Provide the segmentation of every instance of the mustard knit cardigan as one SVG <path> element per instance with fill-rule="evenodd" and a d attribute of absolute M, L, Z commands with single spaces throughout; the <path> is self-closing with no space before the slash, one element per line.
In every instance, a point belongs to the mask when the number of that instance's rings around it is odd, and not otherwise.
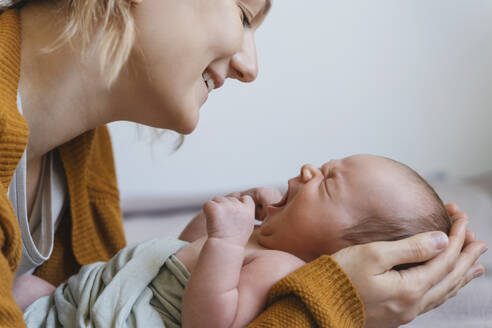
<path fill-rule="evenodd" d="M 125 245 L 125 241 L 110 138 L 106 127 L 100 127 L 76 138 L 58 148 L 66 174 L 70 204 L 70 210 L 66 212 L 56 233 L 53 253 L 49 260 L 36 270 L 35 274 L 56 286 L 78 271 L 80 266 L 97 261 L 106 261 Z M 7 190 L 19 161 L 27 145 L 28 125 L 17 109 L 16 98 L 20 74 L 20 19 L 18 10 L 9 10 L 0 15 L 0 250 L 0 327 L 25 327 L 21 311 L 15 303 L 11 291 L 13 280 L 21 255 L 21 234 L 15 213 L 7 195 Z M 329 256 L 323 256 L 280 281 L 270 291 L 267 309 L 248 327 L 336 327 L 359 328 L 364 326 L 363 305 L 354 287 L 342 270 Z"/>

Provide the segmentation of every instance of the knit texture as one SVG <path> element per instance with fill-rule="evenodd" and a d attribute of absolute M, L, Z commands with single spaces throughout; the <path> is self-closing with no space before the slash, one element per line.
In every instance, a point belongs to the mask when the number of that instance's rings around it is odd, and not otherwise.
<path fill-rule="evenodd" d="M 70 208 L 64 215 L 55 235 L 53 254 L 38 270 L 34 274 L 57 286 L 79 270 L 80 266 L 98 261 L 105 261 L 109 259 L 126 244 L 124 234 L 110 137 L 106 127 L 102 127 L 83 134 L 58 148 L 66 174 Z M 28 135 L 28 127 L 24 118 L 19 114 L 16 99 L 20 73 L 20 55 L 21 43 L 20 19 L 18 10 L 10 10 L 0 14 L 0 250 L 0 327 L 24 327 L 21 311 L 17 306 L 11 293 L 12 283 L 21 255 L 21 233 L 13 208 L 7 196 L 7 190 L 20 159 L 27 145 Z"/>
<path fill-rule="evenodd" d="M 62 159 L 67 179 L 70 208 L 62 219 L 55 235 L 53 252 L 49 260 L 36 270 L 35 274 L 56 286 L 78 271 L 80 266 L 98 261 L 106 261 L 125 245 L 114 164 L 109 134 L 105 126 L 83 134 L 57 149 Z M 7 196 L 7 189 L 20 159 L 27 145 L 28 127 L 23 117 L 18 113 L 16 99 L 20 73 L 20 26 L 18 10 L 9 10 L 0 15 L 0 250 L 0 327 L 24 327 L 22 313 L 16 304 L 11 293 L 12 283 L 21 255 L 21 236 L 15 213 Z M 267 308 L 249 327 L 300 327 L 359 328 L 364 326 L 364 316 L 362 303 L 349 279 L 331 257 L 325 256 L 306 265 L 277 283 L 270 292 Z"/>
<path fill-rule="evenodd" d="M 9 109 L 16 108 L 16 95 L 20 72 L 20 25 L 15 14 L 8 13 L 0 15 L 0 248 L 2 252 L 0 256 L 0 327 L 23 327 L 22 313 L 14 301 L 11 291 L 14 274 L 21 257 L 21 232 L 13 208 L 7 196 L 7 190 L 18 163 L 23 153 L 27 140 L 27 125 L 20 115 Z"/>
<path fill-rule="evenodd" d="M 263 312 L 249 327 L 294 327 L 361 328 L 365 323 L 365 317 L 362 302 L 355 288 L 340 266 L 329 256 L 325 255 L 295 271 L 275 284 L 270 291 L 267 303 L 267 311 Z"/>

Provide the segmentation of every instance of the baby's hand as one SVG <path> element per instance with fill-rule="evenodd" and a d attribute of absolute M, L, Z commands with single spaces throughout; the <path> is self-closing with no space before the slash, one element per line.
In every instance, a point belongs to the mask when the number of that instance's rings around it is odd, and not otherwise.
<path fill-rule="evenodd" d="M 237 245 L 244 246 L 247 242 L 254 228 L 255 203 L 250 196 L 244 196 L 239 198 L 233 197 L 217 197 L 203 205 L 203 210 L 206 217 L 207 231 L 209 237 L 220 238 Z"/>

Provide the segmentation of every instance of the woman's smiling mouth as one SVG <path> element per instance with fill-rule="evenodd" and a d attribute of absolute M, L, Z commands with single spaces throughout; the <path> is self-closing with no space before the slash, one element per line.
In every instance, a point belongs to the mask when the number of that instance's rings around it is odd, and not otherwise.
<path fill-rule="evenodd" d="M 204 82 L 207 87 L 209 93 L 213 90 L 222 87 L 223 84 L 225 79 L 223 78 L 218 74 L 210 68 L 207 68 L 202 75 Z"/>

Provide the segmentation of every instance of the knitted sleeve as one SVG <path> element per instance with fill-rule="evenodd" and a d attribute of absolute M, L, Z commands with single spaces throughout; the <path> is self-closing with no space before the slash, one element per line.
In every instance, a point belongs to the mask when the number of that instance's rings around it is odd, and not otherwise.
<path fill-rule="evenodd" d="M 0 328 L 8 328 L 25 327 L 22 311 L 20 309 L 13 298 L 11 290 L 13 282 L 13 275 L 10 269 L 6 257 L 0 254 L 0 277 L 1 275 L 0 284 Z"/>
<path fill-rule="evenodd" d="M 14 276 L 13 271 L 16 266 L 20 257 L 20 232 L 14 220 L 6 214 L 12 211 L 8 205 L 5 192 L 5 197 L 0 197 L 0 247 L 1 251 L 0 256 L 0 328 L 6 328 L 25 327 L 22 312 L 14 300 L 12 293 L 12 288 Z M 0 188 L 2 192 L 6 189 Z"/>
<path fill-rule="evenodd" d="M 275 284 L 270 291 L 266 309 L 256 320 L 249 324 L 247 328 L 269 328 L 280 327 L 284 328 L 291 327 L 301 328 L 308 327 L 316 327 L 337 328 L 341 327 L 352 328 L 362 328 L 365 322 L 363 304 L 355 288 L 348 277 L 337 263 L 331 257 L 326 255 L 300 268 Z"/>
<path fill-rule="evenodd" d="M 16 95 L 20 69 L 20 27 L 17 11 L 13 10 L 0 14 L 0 327 L 11 328 L 25 326 L 20 308 L 16 304 L 11 291 L 15 272 L 21 256 L 21 243 L 20 230 L 12 207 L 7 195 L 7 189 L 14 171 L 27 141 L 27 125 L 19 122 L 21 117 L 16 110 Z M 13 117 L 10 112 L 16 113 Z M 13 112 L 8 110 L 14 108 Z"/>

